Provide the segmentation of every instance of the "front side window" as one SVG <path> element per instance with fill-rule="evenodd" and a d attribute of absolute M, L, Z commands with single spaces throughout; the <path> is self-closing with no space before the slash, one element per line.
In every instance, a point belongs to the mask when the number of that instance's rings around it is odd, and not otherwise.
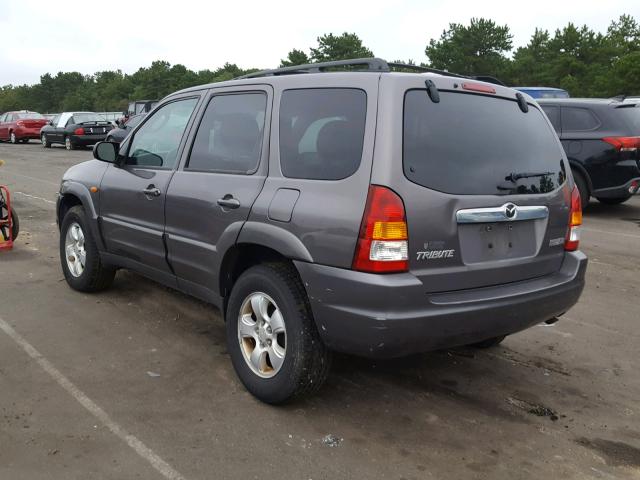
<path fill-rule="evenodd" d="M 179 146 L 186 127 L 197 103 L 196 97 L 168 103 L 155 112 L 136 133 L 130 145 L 126 164 L 131 165 L 164 168 L 171 168 L 175 165 Z"/>
<path fill-rule="evenodd" d="M 288 90 L 283 93 L 280 108 L 280 159 L 282 172 L 285 177 L 324 180 L 336 180 L 345 178 L 353 174 L 359 168 L 363 148 L 366 113 L 366 93 L 358 89 L 336 88 L 310 89 Z"/>
<path fill-rule="evenodd" d="M 246 93 L 215 96 L 210 100 L 197 132 L 191 152 L 188 164 L 186 169 L 191 170 L 248 174 L 256 169 L 261 155 L 265 120 L 266 102 L 267 96 L 263 93 Z"/>

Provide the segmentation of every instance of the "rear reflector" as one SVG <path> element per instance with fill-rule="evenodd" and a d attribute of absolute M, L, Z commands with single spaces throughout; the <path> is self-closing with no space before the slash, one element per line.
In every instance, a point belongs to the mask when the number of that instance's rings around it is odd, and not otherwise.
<path fill-rule="evenodd" d="M 567 233 L 565 240 L 565 251 L 573 251 L 578 250 L 580 238 L 580 231 L 582 223 L 582 217 L 581 198 L 578 190 L 575 185 L 571 193 L 571 200 L 569 222 Z"/>
<path fill-rule="evenodd" d="M 480 92 L 485 93 L 496 94 L 496 89 L 488 85 L 477 83 L 470 83 L 466 82 L 462 84 L 462 88 L 466 90 Z"/>
<path fill-rule="evenodd" d="M 406 220 L 403 202 L 396 193 L 385 187 L 373 185 L 369 189 L 366 206 L 360 230 L 352 267 L 355 270 L 378 273 L 404 272 L 408 270 L 408 241 Z"/>
<path fill-rule="evenodd" d="M 612 145 L 616 150 L 624 152 L 625 151 L 637 151 L 640 147 L 640 137 L 636 136 L 632 137 L 606 137 L 601 140 Z"/>

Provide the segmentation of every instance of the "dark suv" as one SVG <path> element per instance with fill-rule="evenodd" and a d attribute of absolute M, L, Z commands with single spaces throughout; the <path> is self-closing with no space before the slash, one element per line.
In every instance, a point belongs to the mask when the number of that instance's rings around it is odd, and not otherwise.
<path fill-rule="evenodd" d="M 224 311 L 229 352 L 235 369 L 249 391 L 265 402 L 276 403 L 318 389 L 328 374 L 332 349 L 371 357 L 391 357 L 466 344 L 495 345 L 508 335 L 544 321 L 553 321 L 576 303 L 583 289 L 587 259 L 578 249 L 581 214 L 579 198 L 565 155 L 549 121 L 534 101 L 511 89 L 447 73 L 414 68 L 418 73 L 393 73 L 395 66 L 377 58 L 293 67 L 253 74 L 249 77 L 187 89 L 166 97 L 120 145 L 103 141 L 94 147 L 95 159 L 72 167 L 63 177 L 57 209 L 62 270 L 70 286 L 83 292 L 103 289 L 113 281 L 116 268 L 127 268 L 216 305 Z"/>
<path fill-rule="evenodd" d="M 606 204 L 619 204 L 624 202 L 640 190 L 640 102 L 624 102 L 614 99 L 542 99 L 538 102 L 549 118 L 560 138 L 572 169 L 573 175 L 580 192 L 583 208 L 587 206 L 591 196 Z"/>

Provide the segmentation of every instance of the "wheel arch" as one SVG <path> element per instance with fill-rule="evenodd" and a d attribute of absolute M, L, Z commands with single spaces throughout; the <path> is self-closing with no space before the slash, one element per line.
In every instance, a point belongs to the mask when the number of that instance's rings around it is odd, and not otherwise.
<path fill-rule="evenodd" d="M 98 216 L 90 193 L 87 187 L 77 182 L 69 181 L 64 181 L 61 187 L 57 204 L 56 215 L 58 227 L 61 228 L 63 219 L 69 209 L 79 205 L 83 207 L 88 216 L 88 220 L 95 240 L 99 250 L 104 250 L 104 245 L 101 233 L 98 224 Z"/>
<path fill-rule="evenodd" d="M 590 176 L 584 166 L 579 162 L 569 158 L 569 162 L 571 169 L 576 171 L 581 174 L 586 183 L 590 195 L 594 189 Z"/>

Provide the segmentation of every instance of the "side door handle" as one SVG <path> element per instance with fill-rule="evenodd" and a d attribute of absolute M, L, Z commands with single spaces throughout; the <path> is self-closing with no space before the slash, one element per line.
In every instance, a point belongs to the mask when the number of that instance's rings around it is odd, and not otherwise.
<path fill-rule="evenodd" d="M 161 191 L 156 187 L 152 184 L 142 191 L 148 197 L 157 197 L 161 195 Z"/>
<path fill-rule="evenodd" d="M 226 194 L 224 197 L 217 200 L 217 204 L 223 208 L 236 209 L 240 207 L 240 201 L 236 199 L 230 194 Z"/>

